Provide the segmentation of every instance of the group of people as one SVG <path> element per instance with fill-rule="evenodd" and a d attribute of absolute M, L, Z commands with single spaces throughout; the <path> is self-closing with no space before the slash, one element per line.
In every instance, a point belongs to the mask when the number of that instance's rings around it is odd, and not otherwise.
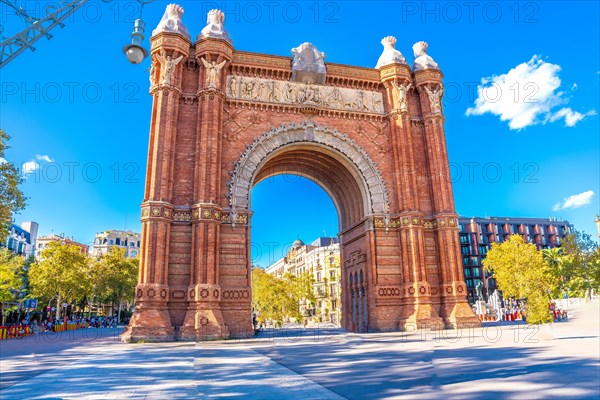
<path fill-rule="evenodd" d="M 57 325 L 63 325 L 65 321 L 63 318 L 57 319 L 50 315 L 39 322 L 36 317 L 30 320 L 27 317 L 21 321 L 16 325 L 19 329 L 24 331 L 28 329 L 32 333 L 39 333 L 54 332 Z M 117 317 L 105 317 L 101 316 L 93 317 L 80 317 L 72 316 L 66 319 L 67 325 L 77 325 L 77 328 L 117 328 Z"/>
<path fill-rule="evenodd" d="M 559 321 L 568 320 L 568 315 L 566 310 L 564 309 L 560 309 L 556 304 L 553 300 L 549 306 L 550 313 L 551 311 L 555 322 Z"/>

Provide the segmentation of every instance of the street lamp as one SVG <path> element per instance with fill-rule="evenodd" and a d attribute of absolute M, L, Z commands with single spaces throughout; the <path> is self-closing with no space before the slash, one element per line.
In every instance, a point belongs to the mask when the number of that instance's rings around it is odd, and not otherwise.
<path fill-rule="evenodd" d="M 123 47 L 123 52 L 126 56 L 129 62 L 133 64 L 139 64 L 147 57 L 148 51 L 143 46 L 145 24 L 142 19 L 143 6 L 154 1 L 155 0 L 137 0 L 140 4 L 140 17 L 135 20 L 133 29 L 131 35 L 132 40 L 131 43 Z"/>
<path fill-rule="evenodd" d="M 123 47 L 123 52 L 126 56 L 129 62 L 133 64 L 138 64 L 142 62 L 147 56 L 148 52 L 142 45 L 144 38 L 144 31 L 145 23 L 140 19 L 136 19 L 135 21 L 133 30 L 131 35 L 132 39 L 132 43 L 127 45 Z"/>

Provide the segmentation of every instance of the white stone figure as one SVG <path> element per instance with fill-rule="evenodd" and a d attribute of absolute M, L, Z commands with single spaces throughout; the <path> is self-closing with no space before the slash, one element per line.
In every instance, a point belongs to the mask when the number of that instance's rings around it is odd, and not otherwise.
<path fill-rule="evenodd" d="M 427 86 L 424 87 L 428 95 L 430 103 L 430 108 L 433 113 L 437 114 L 441 113 L 441 99 L 443 95 L 443 89 L 444 91 L 442 84 L 441 86 L 431 89 Z"/>
<path fill-rule="evenodd" d="M 237 80 L 235 75 L 232 75 L 228 84 L 228 93 L 230 97 L 237 97 Z"/>
<path fill-rule="evenodd" d="M 421 41 L 414 44 L 412 48 L 413 48 L 415 59 L 413 67 L 413 71 L 418 71 L 426 69 L 439 69 L 438 65 L 427 53 L 428 43 Z"/>
<path fill-rule="evenodd" d="M 256 78 L 252 79 L 250 87 L 250 97 L 253 99 L 257 99 L 257 95 L 260 89 L 259 84 L 259 79 L 255 77 Z"/>
<path fill-rule="evenodd" d="M 330 106 L 340 109 L 344 108 L 345 101 L 343 96 L 341 92 L 337 87 L 333 87 L 333 88 L 329 93 L 326 98 L 325 103 L 326 103 Z"/>
<path fill-rule="evenodd" d="M 190 35 L 189 34 L 186 26 L 182 21 L 182 16 L 184 12 L 183 8 L 176 4 L 170 4 L 166 6 L 166 10 L 162 18 L 157 27 L 153 31 L 153 36 L 159 33 L 164 32 L 171 32 L 178 33 L 190 39 Z"/>
<path fill-rule="evenodd" d="M 408 91 L 412 85 L 408 83 L 399 85 L 396 80 L 392 81 L 394 101 L 401 111 L 408 111 L 407 98 L 406 96 Z"/>
<path fill-rule="evenodd" d="M 155 61 L 153 56 L 151 59 L 151 66 L 149 72 L 149 78 L 150 86 L 153 86 L 154 84 L 154 78 L 156 69 L 155 66 Z"/>
<path fill-rule="evenodd" d="M 324 61 L 326 53 L 320 52 L 313 44 L 306 42 L 292 49 L 292 73 L 291 80 L 298 82 L 324 84 L 326 76 L 326 67 Z"/>
<path fill-rule="evenodd" d="M 225 40 L 231 44 L 232 41 L 229 35 L 224 26 L 225 16 L 222 11 L 217 9 L 213 9 L 208 12 L 207 19 L 207 24 L 202 30 L 196 39 L 199 40 L 206 38 L 214 38 L 221 39 Z"/>
<path fill-rule="evenodd" d="M 226 60 L 225 60 L 218 64 L 216 61 L 208 62 L 205 58 L 201 58 L 201 60 L 207 70 L 206 84 L 210 87 L 217 87 L 219 84 L 219 80 L 220 72 L 226 63 Z"/>
<path fill-rule="evenodd" d="M 240 76 L 240 84 L 241 90 L 240 97 L 245 99 L 249 99 L 252 95 L 252 87 L 253 83 L 242 76 L 241 78 Z"/>
<path fill-rule="evenodd" d="M 406 60 L 402 53 L 395 48 L 396 38 L 392 36 L 387 36 L 380 41 L 384 48 L 382 53 L 375 67 L 377 69 L 381 68 L 381 67 L 395 63 L 406 64 Z"/>
<path fill-rule="evenodd" d="M 382 103 L 381 98 L 376 94 L 378 93 L 372 93 L 372 111 L 376 112 L 378 113 L 382 111 Z"/>
<path fill-rule="evenodd" d="M 160 53 L 156 55 L 156 59 L 160 62 L 161 66 L 161 72 L 162 80 L 163 84 L 169 85 L 173 83 L 172 82 L 176 66 L 183 60 L 184 56 L 180 56 L 173 60 L 171 56 L 167 56 L 164 49 Z"/>
<path fill-rule="evenodd" d="M 271 81 L 267 100 L 271 102 L 278 102 L 279 100 L 279 89 L 277 84 L 275 81 Z"/>
<path fill-rule="evenodd" d="M 284 86 L 283 94 L 284 100 L 287 103 L 295 103 L 296 101 L 296 94 L 295 90 L 296 88 L 293 84 L 287 83 Z"/>
<path fill-rule="evenodd" d="M 365 100 L 365 95 L 364 91 L 360 90 L 356 95 L 355 102 L 354 100 L 353 107 L 359 111 L 362 111 L 369 110 Z"/>

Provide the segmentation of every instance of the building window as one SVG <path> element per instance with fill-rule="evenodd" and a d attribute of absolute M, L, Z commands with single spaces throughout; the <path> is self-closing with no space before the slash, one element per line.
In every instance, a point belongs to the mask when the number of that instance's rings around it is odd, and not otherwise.
<path fill-rule="evenodd" d="M 474 279 L 466 279 L 466 285 L 468 288 L 472 288 L 474 287 L 473 280 Z"/>
<path fill-rule="evenodd" d="M 330 277 L 331 279 L 335 279 L 336 275 L 336 273 L 333 269 L 331 272 L 330 270 Z"/>
<path fill-rule="evenodd" d="M 473 276 L 481 276 L 481 272 L 480 268 L 476 267 L 474 268 L 473 269 Z"/>
<path fill-rule="evenodd" d="M 321 272 L 317 272 L 317 281 L 320 282 L 321 280 Z"/>
<path fill-rule="evenodd" d="M 469 257 L 464 257 L 463 255 L 462 262 L 463 260 L 463 265 L 465 266 L 469 265 Z"/>
<path fill-rule="evenodd" d="M 332 300 L 331 303 L 332 312 L 333 310 L 334 312 L 337 308 L 337 302 L 336 300 Z"/>
<path fill-rule="evenodd" d="M 483 245 L 480 245 L 479 248 L 479 254 L 483 255 L 487 254 L 488 249 L 487 246 Z"/>
<path fill-rule="evenodd" d="M 111 239 L 109 242 L 110 245 L 113 245 L 114 243 L 115 242 Z"/>
<path fill-rule="evenodd" d="M 461 234 L 460 237 L 460 243 L 463 244 L 468 244 L 469 242 L 469 238 L 468 234 Z"/>
<path fill-rule="evenodd" d="M 471 269 L 469 268 L 465 268 L 464 271 L 464 275 L 465 277 L 469 277 L 473 276 L 471 274 Z"/>
<path fill-rule="evenodd" d="M 464 254 L 470 254 L 470 250 L 468 246 L 462 246 L 461 249 L 461 253 Z"/>

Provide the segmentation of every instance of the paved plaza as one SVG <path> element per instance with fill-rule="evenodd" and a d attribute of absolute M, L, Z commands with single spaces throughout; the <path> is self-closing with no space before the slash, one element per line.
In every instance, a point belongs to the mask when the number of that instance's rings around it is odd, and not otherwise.
<path fill-rule="evenodd" d="M 353 334 L 331 329 L 290 329 L 286 331 L 266 332 L 254 339 L 195 343 L 125 344 L 118 342 L 118 330 L 85 330 L 58 336 L 49 335 L 1 342 L 1 399 L 168 399 L 172 398 L 309 399 L 372 399 L 389 398 L 408 399 L 509 398 L 530 399 L 568 398 L 597 399 L 600 395 L 600 370 L 599 307 L 597 301 L 572 309 L 570 321 L 533 328 L 522 325 L 502 325 L 473 330 L 433 332 Z"/>

